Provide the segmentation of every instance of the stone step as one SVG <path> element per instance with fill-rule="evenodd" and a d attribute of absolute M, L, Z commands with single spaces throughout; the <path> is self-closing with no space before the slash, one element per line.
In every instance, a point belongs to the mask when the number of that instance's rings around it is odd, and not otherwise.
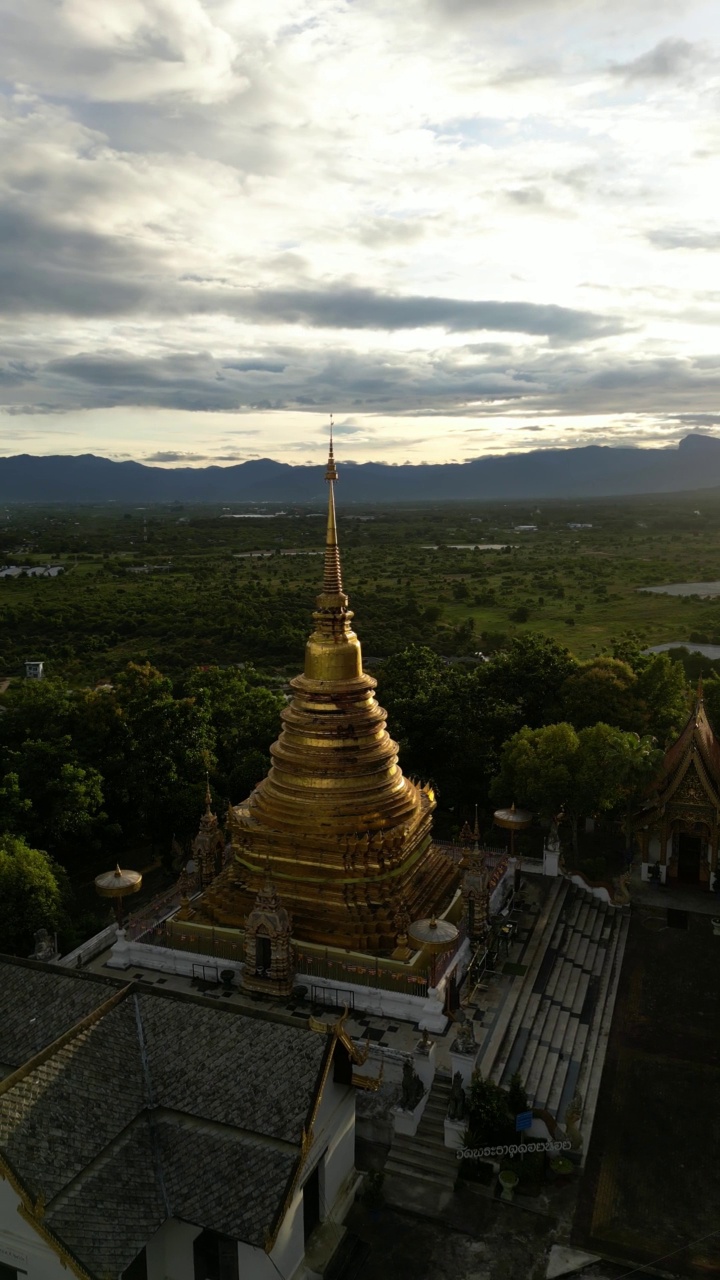
<path fill-rule="evenodd" d="M 568 1041 L 572 1041 L 564 1049 L 545 1101 L 545 1108 L 561 1122 L 560 1110 L 566 1090 L 569 1074 L 572 1068 L 574 1079 L 579 1073 L 580 1065 L 587 1037 L 588 1028 L 575 1020 L 574 1034 L 571 1026 L 568 1032 Z"/>
<path fill-rule="evenodd" d="M 557 1021 L 551 1042 L 551 1047 L 560 1051 L 566 1035 L 568 1023 L 571 1015 L 568 1010 L 559 1009 Z"/>
<path fill-rule="evenodd" d="M 527 1004 L 518 1032 L 524 1029 L 531 1030 L 535 1022 L 537 1012 L 543 997 L 540 993 L 531 992 Z"/>
<path fill-rule="evenodd" d="M 532 1065 L 525 1084 L 525 1088 L 529 1098 L 535 1098 L 541 1077 L 544 1070 L 546 1060 L 549 1050 L 549 1046 L 539 1044 L 533 1059 Z"/>
<path fill-rule="evenodd" d="M 555 999 L 555 994 L 563 967 L 564 960 L 562 956 L 558 956 L 552 971 L 546 987 L 545 994 L 549 999 Z"/>
<path fill-rule="evenodd" d="M 551 1004 L 543 1027 L 541 1039 L 545 1043 L 552 1046 L 555 1031 L 559 1017 L 562 1011 L 559 1005 L 555 1004 Z"/>
<path fill-rule="evenodd" d="M 564 932 L 564 925 L 562 921 L 559 921 L 550 943 L 550 947 L 555 949 L 559 948 Z"/>
<path fill-rule="evenodd" d="M 457 1163 L 457 1158 L 454 1151 L 448 1148 L 434 1144 L 429 1146 L 419 1142 L 416 1134 L 415 1138 L 405 1137 L 404 1143 L 399 1141 L 399 1135 L 393 1143 L 389 1155 L 398 1160 L 415 1166 L 433 1168 L 445 1165 L 449 1168 L 456 1167 Z"/>
<path fill-rule="evenodd" d="M 539 1046 L 548 1012 L 553 1006 L 549 1000 L 545 1000 L 538 1011 L 535 1023 L 531 1029 L 530 1035 L 518 1071 L 523 1082 L 529 1078 L 532 1069 L 532 1065 Z M 509 1080 L 504 1077 L 503 1082 L 507 1084 Z"/>
<path fill-rule="evenodd" d="M 578 922 L 577 926 L 580 932 L 586 934 L 590 932 L 595 915 L 594 903 L 595 899 L 590 902 L 587 902 L 583 907 L 578 918 Z"/>
<path fill-rule="evenodd" d="M 584 1140 L 584 1153 L 588 1150 L 615 1004 L 618 986 L 630 922 L 629 913 L 620 913 L 614 933 L 612 955 L 602 979 L 596 1015 L 590 1030 L 578 1083 L 578 1087 L 583 1101 L 582 1129 Z"/>
<path fill-rule="evenodd" d="M 562 969 L 552 998 L 562 1005 L 564 1004 L 565 993 L 573 972 L 573 966 L 571 962 L 565 960 L 562 965 Z"/>
<path fill-rule="evenodd" d="M 574 962 L 576 957 L 577 952 L 582 936 L 575 926 L 571 935 L 564 953 L 566 959 Z"/>
<path fill-rule="evenodd" d="M 456 1179 L 438 1172 L 396 1161 L 390 1155 L 385 1164 L 384 1169 L 385 1175 L 396 1176 L 405 1179 L 410 1178 L 445 1189 L 452 1189 Z M 460 1163 L 456 1161 L 456 1166 Z M 457 1177 L 457 1167 L 455 1171 Z"/>
<path fill-rule="evenodd" d="M 566 919 L 566 924 L 571 927 L 573 927 L 579 915 L 582 903 L 576 895 L 572 900 Z"/>
<path fill-rule="evenodd" d="M 567 893 L 567 882 L 558 879 L 554 884 L 537 922 L 524 957 L 528 967 L 525 975 L 514 979 L 480 1062 L 478 1066 L 484 1078 L 490 1078 L 496 1082 L 502 1079 L 525 1015 L 525 1011 L 550 940 L 554 935 Z"/>
<path fill-rule="evenodd" d="M 602 931 L 604 923 L 604 914 L 602 911 L 598 911 L 593 926 L 591 933 L 591 939 L 595 944 L 598 940 Z"/>
<path fill-rule="evenodd" d="M 572 1006 L 572 1013 L 578 1016 L 581 1014 L 587 993 L 590 979 L 589 975 L 583 972 L 580 972 L 576 991 Z"/>
<path fill-rule="evenodd" d="M 561 1055 L 559 1051 L 548 1050 L 543 1071 L 535 1095 L 535 1100 L 534 1105 L 541 1108 L 545 1106 Z"/>
<path fill-rule="evenodd" d="M 584 977 L 582 970 L 574 967 L 569 979 L 564 995 L 563 1002 L 563 1006 L 572 1010 L 575 1000 L 581 977 Z"/>
<path fill-rule="evenodd" d="M 584 935 L 580 938 L 574 959 L 576 964 L 582 968 L 586 968 L 586 959 L 590 943 L 589 935 Z"/>
<path fill-rule="evenodd" d="M 597 943 L 588 940 L 587 950 L 583 959 L 582 964 L 584 971 L 591 975 L 594 963 L 597 952 Z"/>
<path fill-rule="evenodd" d="M 596 954 L 592 969 L 592 975 L 598 977 L 602 974 L 608 954 L 608 946 L 603 944 L 602 941 L 598 941 Z"/>
<path fill-rule="evenodd" d="M 581 1027 L 578 1032 L 578 1040 L 576 1046 L 577 1055 L 568 1063 L 564 1081 L 558 1104 L 554 1107 L 554 1103 L 548 1107 L 559 1123 L 564 1123 L 567 1109 L 578 1087 L 578 1083 L 581 1070 L 581 1062 L 587 1037 L 588 1027 Z"/>

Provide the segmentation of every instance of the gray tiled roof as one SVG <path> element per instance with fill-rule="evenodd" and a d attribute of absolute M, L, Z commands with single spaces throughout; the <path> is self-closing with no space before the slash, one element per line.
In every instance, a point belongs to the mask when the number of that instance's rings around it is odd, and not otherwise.
<path fill-rule="evenodd" d="M 144 1116 L 114 1143 L 106 1158 L 100 1161 L 89 1174 L 74 1182 L 66 1193 L 48 1207 L 45 1217 L 46 1225 L 93 1274 L 100 1275 L 119 1275 L 137 1255 L 167 1217 L 166 1206 L 156 1168 L 149 1119 Z"/>
<path fill-rule="evenodd" d="M 127 989 L 121 999 L 8 1087 L 0 1084 L 0 1149 L 32 1196 L 45 1198 L 47 1225 L 93 1275 L 120 1274 L 167 1216 L 173 1216 L 261 1247 L 280 1209 L 299 1154 L 302 1129 L 317 1093 L 329 1041 L 314 1031 L 173 995 Z M 15 982 L 16 998 L 26 1001 L 22 982 Z M 7 968 L 0 959 L 0 985 Z M 104 999 L 113 991 L 101 988 Z"/>
<path fill-rule="evenodd" d="M 245 1016 L 208 1005 L 186 1004 L 144 993 L 138 997 L 155 1100 L 164 1107 L 298 1144 L 315 1089 L 326 1046 L 325 1038 L 303 1027 L 299 1028 Z"/>
<path fill-rule="evenodd" d="M 168 1118 L 158 1122 L 162 1166 L 169 1199 L 174 1216 L 199 1224 L 229 1236 L 262 1247 L 278 1210 L 282 1207 L 287 1187 L 298 1158 L 298 1152 L 276 1149 L 258 1141 L 205 1127 L 192 1127 Z"/>
<path fill-rule="evenodd" d="M 29 1189 L 49 1200 L 98 1155 L 146 1104 L 133 1001 L 130 997 L 39 1064 L 0 1097 L 0 1147 Z"/>
<path fill-rule="evenodd" d="M 107 1157 L 48 1208 L 44 1222 L 95 1275 L 120 1274 L 169 1215 L 263 1248 L 297 1161 L 297 1153 L 274 1149 L 252 1140 L 177 1119 L 146 1113 L 116 1142 Z"/>
<path fill-rule="evenodd" d="M 118 988 L 118 981 L 69 971 L 65 973 L 43 966 L 32 967 L 0 956 L 0 1064 L 12 1069 L 16 1068 L 54 1041 L 107 1000 Z"/>

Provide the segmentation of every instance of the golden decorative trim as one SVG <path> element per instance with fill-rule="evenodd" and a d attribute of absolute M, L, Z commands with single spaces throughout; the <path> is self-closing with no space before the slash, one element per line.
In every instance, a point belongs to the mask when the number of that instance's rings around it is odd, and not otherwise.
<path fill-rule="evenodd" d="M 283 1203 L 271 1230 L 265 1234 L 265 1252 L 270 1253 L 276 1241 L 280 1228 L 297 1189 L 298 1184 L 314 1142 L 314 1127 L 322 1098 L 334 1057 L 336 1038 L 334 1028 L 330 1028 L 332 1039 L 327 1048 L 319 1082 L 308 1121 L 302 1130 L 300 1152 L 295 1170 Z M 324 1031 L 326 1024 L 321 1024 Z"/>
<path fill-rule="evenodd" d="M 381 1064 L 379 1075 L 376 1077 L 362 1076 L 355 1072 L 352 1075 L 352 1085 L 357 1088 L 373 1092 L 379 1091 L 384 1078 L 384 1060 Z"/>
<path fill-rule="evenodd" d="M 59 1259 L 63 1267 L 72 1271 L 79 1280 L 96 1280 L 92 1273 L 84 1267 L 79 1261 L 43 1222 L 39 1220 L 31 1210 L 22 1204 L 18 1206 L 18 1211 L 23 1218 L 49 1246 Z"/>

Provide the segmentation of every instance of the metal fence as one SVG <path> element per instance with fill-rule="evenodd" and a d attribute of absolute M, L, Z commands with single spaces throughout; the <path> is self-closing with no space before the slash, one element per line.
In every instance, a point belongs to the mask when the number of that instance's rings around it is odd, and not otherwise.
<path fill-rule="evenodd" d="M 235 939 L 210 931 L 193 929 L 192 926 L 179 921 L 171 931 L 165 920 L 148 929 L 135 940 L 150 945 L 156 946 L 229 960 L 242 961 L 244 957 L 244 948 L 243 941 L 239 936 Z"/>

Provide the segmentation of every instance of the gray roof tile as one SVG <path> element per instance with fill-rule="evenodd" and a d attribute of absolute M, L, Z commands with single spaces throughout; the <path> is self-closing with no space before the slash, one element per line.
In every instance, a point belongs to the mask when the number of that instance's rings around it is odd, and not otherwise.
<path fill-rule="evenodd" d="M 45 967 L 34 967 L 0 957 L 0 1064 L 13 1070 L 58 1038 L 108 999 L 118 988 L 117 981 L 70 970 L 64 973 Z"/>
<path fill-rule="evenodd" d="M 0 1148 L 32 1195 L 45 1196 L 47 1225 L 93 1275 L 120 1274 L 167 1216 L 174 1216 L 261 1247 L 278 1213 L 299 1155 L 302 1129 L 319 1085 L 328 1039 L 309 1030 L 172 995 L 129 989 L 122 999 L 7 1088 L 0 1083 Z M 18 1053 L 32 997 L 44 1008 L 43 1025 L 62 1035 L 74 1013 L 79 1021 L 118 987 L 90 987 L 71 973 L 55 987 L 60 1007 L 53 1021 L 48 994 L 54 987 L 33 969 L 27 983 L 16 975 L 22 964 L 5 964 L 0 957 L 0 987 L 11 1019 Z"/>

